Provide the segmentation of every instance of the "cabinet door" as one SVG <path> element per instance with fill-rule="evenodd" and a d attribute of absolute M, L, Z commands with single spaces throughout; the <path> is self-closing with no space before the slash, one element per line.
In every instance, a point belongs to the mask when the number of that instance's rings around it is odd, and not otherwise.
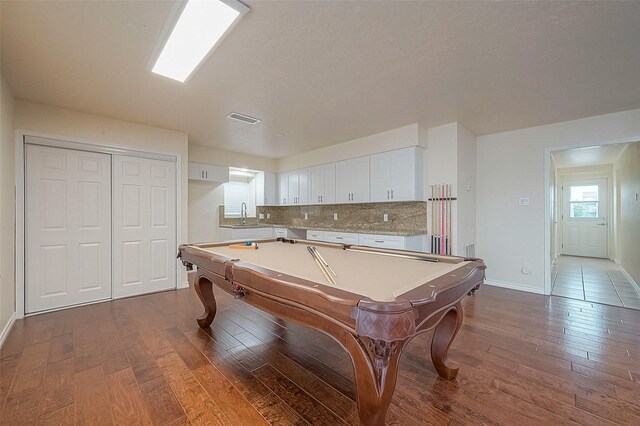
<path fill-rule="evenodd" d="M 350 160 L 351 162 L 352 191 L 351 202 L 368 202 L 370 198 L 369 193 L 370 182 L 369 175 L 369 156 Z"/>
<path fill-rule="evenodd" d="M 350 195 L 352 192 L 353 185 L 352 178 L 352 160 L 344 160 L 336 163 L 336 203 L 350 203 Z"/>
<path fill-rule="evenodd" d="M 309 204 L 309 169 L 304 169 L 299 171 L 298 172 L 298 200 L 297 204 L 305 205 Z"/>
<path fill-rule="evenodd" d="M 189 163 L 188 168 L 188 179 L 193 180 L 203 180 L 205 179 L 204 168 L 202 165 L 191 163 Z"/>
<path fill-rule="evenodd" d="M 309 169 L 310 181 L 310 197 L 309 204 L 320 204 L 321 197 L 325 191 L 324 166 L 317 166 Z M 335 194 L 335 188 L 334 191 Z"/>
<path fill-rule="evenodd" d="M 277 205 L 285 205 L 289 204 L 289 188 L 288 173 L 278 173 L 278 201 Z"/>
<path fill-rule="evenodd" d="M 389 201 L 390 199 L 390 152 L 385 152 L 380 154 L 370 155 L 370 200 L 374 202 Z"/>
<path fill-rule="evenodd" d="M 275 173 L 269 172 L 264 172 L 264 206 L 270 206 L 277 205 L 276 192 L 276 177 Z"/>
<path fill-rule="evenodd" d="M 335 163 L 334 163 L 323 166 L 324 191 L 321 195 L 321 204 L 332 204 L 336 202 L 336 168 Z"/>
<path fill-rule="evenodd" d="M 298 204 L 299 192 L 299 176 L 297 171 L 293 171 L 288 173 L 288 187 L 289 191 L 288 196 L 288 204 Z"/>
<path fill-rule="evenodd" d="M 407 148 L 390 152 L 390 189 L 392 190 L 391 197 L 391 201 L 404 201 L 416 199 L 416 187 L 418 180 L 416 174 L 416 151 L 412 148 Z M 422 173 L 421 169 L 418 173 Z"/>

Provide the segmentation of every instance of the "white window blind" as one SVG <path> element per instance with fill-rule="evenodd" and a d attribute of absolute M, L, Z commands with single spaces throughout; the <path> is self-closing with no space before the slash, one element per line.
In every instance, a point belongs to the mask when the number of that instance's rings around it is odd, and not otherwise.
<path fill-rule="evenodd" d="M 249 204 L 249 184 L 244 182 L 231 181 L 224 184 L 224 213 L 225 217 L 241 217 L 241 205 L 243 202 Z"/>

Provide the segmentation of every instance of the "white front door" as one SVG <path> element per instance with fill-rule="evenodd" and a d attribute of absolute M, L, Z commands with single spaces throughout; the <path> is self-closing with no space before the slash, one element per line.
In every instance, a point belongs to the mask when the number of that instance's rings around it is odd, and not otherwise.
<path fill-rule="evenodd" d="M 582 256 L 604 258 L 608 258 L 607 241 L 608 225 L 609 221 L 607 215 L 608 208 L 607 201 L 607 179 L 572 179 L 563 181 L 563 241 L 562 253 L 566 255 Z"/>
<path fill-rule="evenodd" d="M 115 255 L 113 261 L 113 297 L 118 298 L 176 288 L 176 214 L 175 163 L 141 158 L 113 155 L 113 242 Z"/>
<path fill-rule="evenodd" d="M 31 313 L 111 298 L 111 176 L 110 155 L 34 145 L 26 145 L 26 184 L 25 231 L 26 253 L 25 265 L 26 281 L 26 313 Z"/>

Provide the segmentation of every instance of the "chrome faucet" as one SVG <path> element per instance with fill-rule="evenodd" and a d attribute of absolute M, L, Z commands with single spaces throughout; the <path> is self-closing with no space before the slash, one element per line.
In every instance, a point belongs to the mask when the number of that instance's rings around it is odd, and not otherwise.
<path fill-rule="evenodd" d="M 243 225 L 246 224 L 247 216 L 247 206 L 245 202 L 242 202 L 241 207 L 241 222 Z"/>

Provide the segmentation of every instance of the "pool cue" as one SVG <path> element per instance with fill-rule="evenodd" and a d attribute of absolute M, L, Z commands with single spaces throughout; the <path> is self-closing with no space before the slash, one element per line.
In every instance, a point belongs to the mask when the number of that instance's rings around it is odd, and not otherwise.
<path fill-rule="evenodd" d="M 316 247 L 312 247 L 312 249 L 317 256 L 329 271 L 336 277 L 337 277 L 337 275 L 330 265 L 329 265 L 320 253 Z"/>
<path fill-rule="evenodd" d="M 436 246 L 435 247 L 435 253 L 437 254 L 439 251 L 439 223 L 440 217 L 438 211 L 439 202 L 436 200 L 440 197 L 438 195 L 439 187 L 437 183 L 434 187 L 435 192 L 434 201 L 434 215 L 435 219 L 434 224 L 435 227 L 434 232 L 436 236 L 435 241 Z"/>
<path fill-rule="evenodd" d="M 446 207 L 445 200 L 445 184 L 442 184 L 441 187 L 442 198 L 441 199 L 441 212 L 442 218 L 441 229 L 441 233 L 442 237 L 440 242 L 441 248 L 440 254 L 444 254 L 445 252 L 445 240 L 444 242 L 445 234 L 445 228 L 446 224 L 445 219 L 445 211 Z"/>
<path fill-rule="evenodd" d="M 449 227 L 448 231 L 449 239 L 449 249 L 447 254 L 451 255 L 452 253 L 452 241 L 451 243 L 452 235 L 451 236 L 452 229 L 451 223 L 452 217 L 452 205 L 453 207 L 452 199 L 453 195 L 452 194 L 452 184 L 449 184 L 449 215 L 449 222 L 448 220 Z"/>
<path fill-rule="evenodd" d="M 451 183 L 447 184 L 447 253 L 445 254 L 451 254 Z"/>
<path fill-rule="evenodd" d="M 317 257 L 310 246 L 307 246 L 307 249 L 316 262 L 318 266 L 328 282 L 337 285 L 337 284 L 329 274 L 322 263 L 321 262 Z"/>

